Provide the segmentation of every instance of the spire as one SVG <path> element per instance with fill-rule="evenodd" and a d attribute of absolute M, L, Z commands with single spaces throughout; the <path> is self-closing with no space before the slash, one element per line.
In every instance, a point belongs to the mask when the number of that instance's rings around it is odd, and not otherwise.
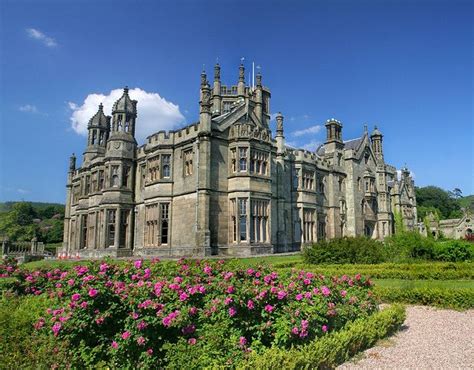
<path fill-rule="evenodd" d="M 245 75 L 245 68 L 243 64 L 244 58 L 241 58 L 241 62 L 239 68 L 239 82 L 241 82 L 245 83 L 244 77 Z"/>
<path fill-rule="evenodd" d="M 214 68 L 214 79 L 212 95 L 212 115 L 216 116 L 220 115 L 221 109 L 221 90 L 220 71 L 221 67 L 217 61 Z"/>
<path fill-rule="evenodd" d="M 382 139 L 383 137 L 382 133 L 378 130 L 377 126 L 375 126 L 374 129 L 371 134 L 370 137 L 372 144 L 372 148 L 374 152 L 377 157 L 383 157 Z"/>
<path fill-rule="evenodd" d="M 204 69 L 204 67 L 201 73 L 201 88 L 206 85 L 208 84 L 207 77 L 207 75 Z"/>

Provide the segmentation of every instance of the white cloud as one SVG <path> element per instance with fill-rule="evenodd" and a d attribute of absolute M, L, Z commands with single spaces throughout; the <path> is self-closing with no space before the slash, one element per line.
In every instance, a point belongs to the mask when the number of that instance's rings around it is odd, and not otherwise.
<path fill-rule="evenodd" d="M 17 191 L 18 193 L 22 194 L 26 194 L 30 193 L 30 191 L 22 188 L 18 188 Z"/>
<path fill-rule="evenodd" d="M 322 128 L 322 126 L 320 125 L 315 125 L 304 129 L 295 131 L 291 133 L 293 136 L 298 137 L 311 134 L 316 134 L 320 132 Z"/>
<path fill-rule="evenodd" d="M 52 38 L 46 35 L 42 32 L 39 30 L 32 28 L 27 28 L 26 31 L 27 35 L 31 38 L 39 41 L 49 48 L 53 48 L 57 46 L 57 42 Z"/>
<path fill-rule="evenodd" d="M 138 101 L 137 106 L 136 135 L 137 142 L 143 142 L 146 137 L 161 130 L 168 130 L 177 128 L 185 123 L 185 118 L 180 111 L 179 106 L 170 102 L 163 98 L 157 93 L 151 92 L 147 92 L 139 88 L 129 90 L 130 98 Z M 72 112 L 70 119 L 73 130 L 80 135 L 87 135 L 87 125 L 91 117 L 97 112 L 99 103 L 102 103 L 104 107 L 104 114 L 110 115 L 114 103 L 123 95 L 123 89 L 113 89 L 108 95 L 92 93 L 87 96 L 81 106 L 73 102 L 68 102 L 68 105 Z"/>
<path fill-rule="evenodd" d="M 317 140 L 312 140 L 302 145 L 301 148 L 310 151 L 316 151 L 317 147 L 319 147 L 320 144 L 321 146 L 321 142 Z"/>
<path fill-rule="evenodd" d="M 40 113 L 35 105 L 26 104 L 19 107 L 19 111 L 23 112 L 34 113 Z"/>

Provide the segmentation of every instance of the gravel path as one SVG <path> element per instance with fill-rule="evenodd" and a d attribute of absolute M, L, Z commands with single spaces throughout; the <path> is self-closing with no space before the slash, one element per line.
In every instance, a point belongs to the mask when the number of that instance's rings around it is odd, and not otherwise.
<path fill-rule="evenodd" d="M 337 369 L 474 369 L 474 310 L 461 312 L 422 306 L 408 306 L 406 320 L 400 332 L 392 337 L 382 341 L 376 346 L 342 365 Z"/>

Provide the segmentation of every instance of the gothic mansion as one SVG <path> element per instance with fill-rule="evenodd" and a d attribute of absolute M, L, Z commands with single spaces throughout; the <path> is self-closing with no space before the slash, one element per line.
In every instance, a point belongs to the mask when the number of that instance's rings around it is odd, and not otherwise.
<path fill-rule="evenodd" d="M 213 87 L 209 86 L 205 72 L 201 73 L 199 121 L 179 130 L 167 132 L 161 131 L 149 136 L 146 144 L 138 147 L 134 136 L 139 102 L 130 99 L 127 88 L 113 106 L 111 117 L 104 114 L 102 104 L 88 123 L 88 140 L 81 167 L 77 168 L 75 156 L 71 156 L 67 185 L 66 212 L 62 255 L 86 257 L 119 256 L 193 256 L 226 255 L 241 256 L 299 250 L 303 245 L 327 238 L 362 235 L 382 239 L 394 231 L 394 212 L 400 213 L 407 228 L 413 228 L 416 220 L 416 202 L 413 181 L 408 170 L 403 168 L 399 180 L 395 168 L 384 162 L 381 133 L 376 127 L 370 135 L 365 129 L 360 138 L 343 141 L 341 122 L 331 119 L 326 122 L 327 141 L 314 152 L 285 146 L 283 115 L 276 115 L 276 135 L 270 131 L 270 90 L 262 84 L 262 74 L 257 74 L 255 87 L 245 85 L 244 66 L 240 65 L 237 86 L 223 86 L 220 79 L 220 65 L 215 65 Z"/>

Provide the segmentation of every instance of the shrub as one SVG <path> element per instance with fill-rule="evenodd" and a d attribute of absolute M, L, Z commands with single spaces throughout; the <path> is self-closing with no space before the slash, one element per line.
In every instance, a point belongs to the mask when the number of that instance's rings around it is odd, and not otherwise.
<path fill-rule="evenodd" d="M 341 331 L 331 333 L 306 345 L 296 347 L 286 350 L 275 347 L 265 350 L 261 353 L 253 352 L 242 368 L 249 369 L 296 369 L 311 368 L 326 369 L 333 368 L 346 361 L 355 354 L 375 344 L 378 340 L 383 338 L 399 329 L 405 319 L 405 310 L 403 306 L 394 305 L 367 318 L 363 318 L 347 324 Z"/>
<path fill-rule="evenodd" d="M 403 232 L 393 235 L 385 240 L 385 252 L 386 260 L 392 262 L 406 262 L 412 259 L 432 260 L 434 253 L 434 247 L 435 243 L 433 239 L 425 237 L 417 232 L 413 231 L 411 232 Z"/>
<path fill-rule="evenodd" d="M 452 289 L 434 288 L 414 288 L 412 289 L 400 288 L 375 287 L 375 294 L 384 302 L 397 302 L 411 304 L 431 305 L 445 308 L 464 309 L 469 309 L 474 308 L 474 290 L 467 288 Z"/>
<path fill-rule="evenodd" d="M 381 242 L 363 237 L 346 237 L 334 239 L 328 241 L 324 240 L 304 249 L 303 254 L 305 262 L 314 264 L 323 263 L 343 264 L 348 263 L 366 263 L 370 264 L 383 262 L 384 257 L 383 246 Z"/>
<path fill-rule="evenodd" d="M 66 342 L 68 346 L 67 357 L 72 367 L 91 367 L 95 365 L 117 367 L 187 367 L 202 363 L 211 367 L 234 364 L 247 356 L 251 350 L 276 346 L 284 348 L 306 343 L 343 327 L 348 322 L 361 317 L 367 317 L 378 309 L 370 290 L 371 282 L 358 275 L 353 277 L 327 278 L 302 271 L 287 273 L 277 273 L 265 267 L 229 270 L 223 261 L 181 261 L 177 263 L 153 263 L 146 265 L 141 261 L 114 264 L 99 262 L 73 266 L 67 270 L 56 269 L 28 271 L 17 268 L 10 274 L 19 280 L 14 291 L 20 295 L 49 296 L 52 303 L 43 317 L 37 317 L 38 332 L 56 343 Z"/>
<path fill-rule="evenodd" d="M 434 254 L 433 258 L 436 260 L 443 261 L 455 262 L 468 261 L 474 259 L 474 245 L 468 242 L 460 240 L 450 240 L 436 243 L 434 250 Z"/>

